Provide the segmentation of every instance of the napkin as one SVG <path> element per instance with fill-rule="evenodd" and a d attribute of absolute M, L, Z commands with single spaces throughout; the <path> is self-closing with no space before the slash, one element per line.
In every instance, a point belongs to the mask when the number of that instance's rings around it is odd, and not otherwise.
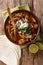
<path fill-rule="evenodd" d="M 0 60 L 4 62 L 5 64 L 10 65 L 19 65 L 19 61 L 21 56 L 21 51 L 20 46 L 16 45 L 9 41 L 5 35 L 0 35 Z"/>
<path fill-rule="evenodd" d="M 19 61 L 21 57 L 21 50 L 20 46 L 17 45 L 12 43 L 12 42 L 9 41 L 5 35 L 1 35 L 0 38 L 0 60 L 4 62 L 5 64 L 10 65 L 19 65 Z M 16 7 L 11 9 L 11 13 L 17 10 L 21 10 L 22 9 L 30 11 L 30 9 L 28 5 L 29 4 L 26 4 L 19 7 Z M 7 10 L 2 12 L 2 16 L 4 20 L 5 21 L 8 16 Z"/>
<path fill-rule="evenodd" d="M 28 4 L 27 4 L 17 7 L 10 9 L 11 13 L 17 10 L 26 10 L 30 11 L 30 6 L 29 8 Z M 6 10 L 2 12 L 2 16 L 4 20 L 5 21 L 8 16 L 8 14 L 7 10 Z"/>

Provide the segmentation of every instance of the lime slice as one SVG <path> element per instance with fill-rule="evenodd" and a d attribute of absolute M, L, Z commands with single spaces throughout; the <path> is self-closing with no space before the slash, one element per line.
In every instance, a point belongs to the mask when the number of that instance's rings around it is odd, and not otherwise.
<path fill-rule="evenodd" d="M 31 44 L 29 47 L 29 51 L 32 53 L 37 53 L 39 49 L 39 47 L 35 44 Z"/>
<path fill-rule="evenodd" d="M 41 50 L 43 50 L 43 46 L 42 42 L 36 42 L 36 45 L 40 47 L 38 48 Z"/>

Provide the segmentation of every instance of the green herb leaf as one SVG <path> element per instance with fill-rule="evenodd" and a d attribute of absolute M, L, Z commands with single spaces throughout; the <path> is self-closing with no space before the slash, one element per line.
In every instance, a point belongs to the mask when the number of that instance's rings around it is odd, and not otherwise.
<path fill-rule="evenodd" d="M 21 31 L 21 32 L 25 31 L 27 33 L 25 34 L 30 34 L 31 32 L 31 28 L 30 28 L 24 27 L 26 28 L 21 28 L 16 31 Z"/>
<path fill-rule="evenodd" d="M 25 31 L 26 31 L 27 27 L 23 28 L 20 28 L 19 31 L 22 31 L 20 32 Z"/>
<path fill-rule="evenodd" d="M 31 32 L 31 28 L 27 28 L 26 31 L 27 34 L 30 34 Z"/>

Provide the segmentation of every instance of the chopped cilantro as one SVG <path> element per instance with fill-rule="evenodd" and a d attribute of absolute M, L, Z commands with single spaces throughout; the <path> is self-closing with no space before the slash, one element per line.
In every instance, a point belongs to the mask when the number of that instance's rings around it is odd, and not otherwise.
<path fill-rule="evenodd" d="M 26 30 L 26 34 L 30 34 L 31 32 L 31 28 L 27 28 Z"/>
<path fill-rule="evenodd" d="M 26 28 L 21 28 L 17 30 L 23 32 L 24 32 L 25 30 L 26 34 L 30 34 L 31 32 L 31 28 L 30 28 L 24 27 Z"/>
<path fill-rule="evenodd" d="M 17 29 L 22 32 L 22 31 L 26 31 L 27 27 L 23 28 Z"/>

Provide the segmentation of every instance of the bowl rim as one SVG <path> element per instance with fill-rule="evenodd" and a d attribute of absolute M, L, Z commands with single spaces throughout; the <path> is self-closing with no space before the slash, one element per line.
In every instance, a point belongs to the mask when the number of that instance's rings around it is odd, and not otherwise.
<path fill-rule="evenodd" d="M 33 40 L 30 41 L 32 42 L 27 42 L 23 44 L 18 44 L 11 40 L 8 36 L 6 29 L 6 24 L 9 19 L 9 16 L 7 17 L 4 24 L 4 29 L 6 37 L 10 40 L 8 41 L 10 41 L 15 44 L 17 45 L 21 45 L 19 46 L 24 45 L 28 45 L 35 42 L 36 39 L 40 31 L 40 23 L 38 17 L 30 11 L 24 10 L 19 10 L 12 12 L 12 15 L 14 13 L 23 12 L 21 11 L 25 12 L 24 11 L 29 13 L 29 14 L 33 16 L 33 18 L 37 21 L 39 25 L 38 30 L 36 36 Z"/>

